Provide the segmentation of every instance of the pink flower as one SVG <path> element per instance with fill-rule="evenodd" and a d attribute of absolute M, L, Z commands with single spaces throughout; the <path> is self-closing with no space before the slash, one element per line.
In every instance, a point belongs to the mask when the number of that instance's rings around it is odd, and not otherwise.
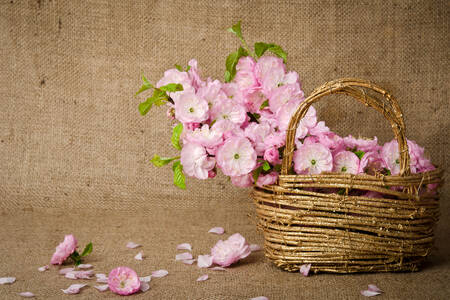
<path fill-rule="evenodd" d="M 189 71 L 188 72 L 189 77 L 192 83 L 192 85 L 197 91 L 197 89 L 205 84 L 201 79 L 200 76 L 200 72 L 199 72 L 197 60 L 193 59 L 191 59 L 188 63 L 188 64 L 190 67 Z"/>
<path fill-rule="evenodd" d="M 309 132 L 311 135 L 318 136 L 327 135 L 325 134 L 331 133 L 329 128 L 326 126 L 324 121 L 319 121 L 314 127 L 310 128 L 309 127 Z"/>
<path fill-rule="evenodd" d="M 239 137 L 231 137 L 218 149 L 217 154 L 217 163 L 222 170 L 225 175 L 230 176 L 239 176 L 244 175 L 248 173 L 253 170 L 256 165 L 256 159 L 257 157 L 256 152 L 247 138 Z"/>
<path fill-rule="evenodd" d="M 279 152 L 277 148 L 273 147 L 266 149 L 264 153 L 264 159 L 273 165 L 277 165 L 280 164 L 281 161 L 279 157 Z"/>
<path fill-rule="evenodd" d="M 246 111 L 244 107 L 232 99 L 227 99 L 220 101 L 216 102 L 211 111 L 211 119 L 218 121 L 223 120 L 227 120 L 235 124 L 240 125 L 246 120 Z"/>
<path fill-rule="evenodd" d="M 250 187 L 252 186 L 254 182 L 253 177 L 251 173 L 247 174 L 239 176 L 230 177 L 233 185 L 244 188 L 246 187 Z"/>
<path fill-rule="evenodd" d="M 225 241 L 219 240 L 216 244 L 211 250 L 211 255 L 213 258 L 213 263 L 223 267 L 227 267 L 236 262 L 248 256 L 251 252 L 250 248 L 244 237 L 238 233 L 235 233 L 226 240 Z"/>
<path fill-rule="evenodd" d="M 310 106 L 306 114 L 300 121 L 296 131 L 296 141 L 297 149 L 301 143 L 299 145 L 299 140 L 305 138 L 308 133 L 314 135 L 316 134 L 311 133 L 318 124 L 317 123 L 316 125 L 317 121 L 316 111 L 314 107 Z"/>
<path fill-rule="evenodd" d="M 366 152 L 371 151 L 377 151 L 381 148 L 378 144 L 377 136 L 372 139 L 363 139 L 365 138 L 355 139 L 353 136 L 349 135 L 350 136 L 343 138 L 346 147 L 350 149 L 354 149 Z"/>
<path fill-rule="evenodd" d="M 303 145 L 295 151 L 293 159 L 294 163 L 294 169 L 297 174 L 319 174 L 322 172 L 328 172 L 332 170 L 333 164 L 332 154 L 328 148 L 321 144 L 315 143 L 317 144 L 307 144 Z"/>
<path fill-rule="evenodd" d="M 224 91 L 222 89 L 222 85 L 220 81 L 218 80 L 208 80 L 206 84 L 198 89 L 197 96 L 206 100 L 208 104 L 209 109 L 212 110 L 216 104 L 216 103 L 221 101 L 223 100 L 227 100 L 228 98 Z"/>
<path fill-rule="evenodd" d="M 257 155 L 263 155 L 266 148 L 267 148 L 265 144 L 265 139 L 271 132 L 271 128 L 269 124 L 267 123 L 259 123 L 251 122 L 245 129 L 245 136 L 249 138 L 253 143 Z"/>
<path fill-rule="evenodd" d="M 129 295 L 137 292 L 140 288 L 141 283 L 138 276 L 135 271 L 130 268 L 126 267 L 117 267 L 110 272 L 108 276 L 108 285 L 110 290 L 115 293 L 121 295 Z"/>
<path fill-rule="evenodd" d="M 237 72 L 234 80 L 237 84 L 242 92 L 245 94 L 251 93 L 259 85 L 253 71 L 254 69 L 255 63 L 254 59 L 249 56 L 241 57 L 236 67 Z"/>
<path fill-rule="evenodd" d="M 283 105 L 287 103 L 291 100 L 297 100 L 302 101 L 304 96 L 298 84 L 287 84 L 289 85 L 284 85 L 276 88 L 270 93 L 269 98 L 269 104 L 270 110 L 275 114 Z"/>
<path fill-rule="evenodd" d="M 204 99 L 199 97 L 192 92 L 184 92 L 175 103 L 175 117 L 180 121 L 184 123 L 198 123 L 204 121 L 208 118 L 208 103 Z"/>
<path fill-rule="evenodd" d="M 276 115 L 278 122 L 280 131 L 285 131 L 288 129 L 289 123 L 293 114 L 295 113 L 301 101 L 297 100 L 292 100 L 294 101 L 290 101 L 282 106 L 277 112 Z"/>
<path fill-rule="evenodd" d="M 424 149 L 413 141 L 409 140 L 407 142 L 409 151 L 410 159 L 410 168 L 412 173 L 417 173 L 431 170 L 435 168 L 428 159 L 424 156 Z M 381 156 L 392 175 L 397 175 L 400 171 L 400 158 L 398 146 L 398 142 L 396 140 L 392 140 L 392 141 L 385 144 L 382 148 L 380 152 Z"/>
<path fill-rule="evenodd" d="M 58 264 L 60 265 L 76 250 L 77 246 L 77 241 L 74 236 L 71 234 L 69 235 L 65 235 L 64 241 L 57 246 L 56 250 L 51 259 L 51 264 Z"/>
<path fill-rule="evenodd" d="M 268 148 L 272 147 L 279 148 L 285 145 L 286 136 L 286 132 L 284 131 L 279 131 L 268 135 L 264 140 L 264 145 Z"/>
<path fill-rule="evenodd" d="M 385 144 L 384 145 L 381 150 L 380 154 L 385 163 L 387 167 L 390 171 L 392 175 L 395 175 L 399 174 L 400 170 L 400 157 L 399 153 L 398 144 L 396 140 L 392 140 L 392 141 Z"/>
<path fill-rule="evenodd" d="M 201 179 L 207 179 L 209 175 L 209 171 L 213 169 L 215 165 L 215 159 L 207 155 L 205 148 L 197 144 L 193 143 L 186 143 L 183 147 L 181 151 L 181 163 L 183 166 L 183 170 L 188 176 L 192 176 Z"/>
<path fill-rule="evenodd" d="M 359 173 L 363 173 L 364 172 L 371 175 L 374 175 L 381 170 L 386 167 L 384 160 L 383 160 L 378 151 L 369 151 L 364 154 L 360 161 L 359 172 Z"/>
<path fill-rule="evenodd" d="M 271 56 L 262 56 L 258 61 L 255 66 L 255 74 L 257 79 L 260 83 L 265 94 L 267 95 L 283 81 L 285 74 L 285 66 L 282 59 L 277 57 Z"/>
<path fill-rule="evenodd" d="M 181 72 L 176 69 L 170 69 L 166 71 L 165 70 L 164 77 L 157 82 L 156 87 L 160 88 L 158 87 L 164 86 L 171 83 L 181 84 L 183 87 L 183 91 L 169 93 L 169 94 L 174 100 L 178 99 L 179 96 L 187 91 L 194 92 L 194 89 L 192 85 L 192 80 L 186 72 Z"/>
<path fill-rule="evenodd" d="M 193 131 L 187 132 L 185 137 L 186 141 L 196 143 L 204 147 L 208 148 L 212 148 L 219 145 L 223 142 L 222 135 L 223 134 L 219 131 L 214 129 L 210 129 L 208 124 L 204 124 L 201 128 L 198 128 Z"/>
<path fill-rule="evenodd" d="M 248 111 L 254 113 L 259 113 L 261 105 L 267 100 L 267 98 L 262 92 L 260 89 L 256 89 L 251 93 L 245 95 L 244 100 L 245 105 Z"/>
<path fill-rule="evenodd" d="M 358 174 L 359 170 L 360 161 L 357 155 L 350 151 L 343 151 L 341 152 L 340 152 L 334 156 L 334 164 L 333 171 L 336 172 L 340 172 L 354 174 Z"/>
<path fill-rule="evenodd" d="M 265 185 L 269 185 L 273 184 L 277 181 L 278 177 L 278 172 L 273 171 L 271 173 L 264 175 L 261 174 L 258 178 L 256 185 L 261 186 Z"/>

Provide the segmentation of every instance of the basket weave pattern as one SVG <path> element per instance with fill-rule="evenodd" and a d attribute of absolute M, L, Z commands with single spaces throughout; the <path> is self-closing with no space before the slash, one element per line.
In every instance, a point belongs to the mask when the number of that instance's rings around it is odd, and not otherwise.
<path fill-rule="evenodd" d="M 260 187 L 255 187 L 252 194 L 256 207 L 259 228 L 263 231 L 265 239 L 265 255 L 278 266 L 288 271 L 297 271 L 302 264 L 312 264 L 311 270 L 315 272 L 333 272 L 338 273 L 371 272 L 416 271 L 433 247 L 435 225 L 439 217 L 439 198 L 437 192 L 426 192 L 425 185 L 434 183 L 441 184 L 442 173 L 440 169 L 418 174 L 411 174 L 408 149 L 402 112 L 395 98 L 383 89 L 369 82 L 357 79 L 340 79 L 325 84 L 314 91 L 299 107 L 291 119 L 287 133 L 281 173 L 277 184 Z M 346 94 L 382 113 L 390 123 L 400 149 L 400 174 L 395 176 L 372 175 L 362 174 L 329 173 L 317 175 L 296 175 L 292 169 L 292 161 L 295 148 L 295 132 L 300 120 L 304 117 L 309 107 L 323 97 L 331 94 Z M 383 194 L 384 198 L 373 198 L 349 195 L 350 190 L 371 191 Z M 342 194 L 337 193 L 338 189 L 346 191 Z"/>

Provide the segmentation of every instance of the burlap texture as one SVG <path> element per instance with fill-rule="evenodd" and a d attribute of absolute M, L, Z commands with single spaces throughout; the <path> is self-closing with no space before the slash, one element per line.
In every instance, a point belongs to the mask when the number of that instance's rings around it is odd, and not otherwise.
<path fill-rule="evenodd" d="M 211 181 L 187 180 L 187 192 L 173 188 L 170 168 L 158 169 L 148 164 L 152 154 L 173 155 L 169 140 L 171 129 L 163 108 L 156 109 L 143 118 L 137 111 L 139 100 L 132 96 L 139 87 L 141 70 L 153 82 L 176 63 L 185 65 L 190 58 L 197 58 L 204 75 L 222 79 L 226 55 L 238 47 L 238 40 L 224 29 L 242 19 L 244 35 L 249 42 L 265 41 L 280 44 L 288 53 L 288 68 L 299 73 L 306 94 L 319 85 L 333 79 L 350 76 L 371 80 L 391 91 L 399 100 L 406 119 L 407 136 L 426 148 L 433 162 L 446 169 L 448 165 L 449 115 L 448 102 L 449 30 L 450 7 L 447 1 L 309 1 L 299 2 L 265 1 L 38 1 L 0 1 L 0 16 L 0 207 L 4 212 L 0 219 L 2 247 L 0 275 L 17 270 L 35 272 L 35 263 L 48 253 L 64 232 L 73 231 L 80 224 L 80 235 L 101 245 L 94 258 L 106 269 L 128 261 L 124 258 L 105 258 L 119 251 L 108 238 L 120 237 L 120 241 L 135 237 L 131 233 L 147 232 L 151 238 L 148 244 L 162 245 L 151 250 L 152 261 L 161 260 L 161 267 L 171 264 L 177 277 L 167 286 L 161 279 L 152 291 L 155 297 L 164 298 L 163 289 L 171 289 L 171 298 L 248 298 L 260 289 L 273 299 L 299 298 L 304 288 L 310 291 L 304 298 L 324 298 L 327 291 L 337 298 L 355 298 L 363 284 L 373 280 L 385 281 L 392 298 L 425 296 L 427 290 L 443 288 L 433 299 L 448 295 L 448 245 L 449 223 L 448 184 L 442 190 L 442 215 L 437 234 L 435 265 L 422 273 L 396 275 L 320 276 L 307 283 L 302 278 L 279 271 L 263 261 L 261 255 L 242 267 L 242 273 L 236 269 L 231 277 L 222 276 L 224 281 L 211 281 L 202 286 L 193 285 L 194 270 L 187 279 L 181 275 L 186 270 L 172 262 L 173 253 L 167 249 L 184 240 L 180 232 L 192 232 L 189 241 L 203 243 L 199 235 L 213 225 L 225 225 L 234 231 L 241 231 L 254 241 L 262 239 L 253 229 L 253 221 L 245 216 L 252 211 L 247 191 L 233 187 L 223 176 Z M 378 136 L 384 141 L 392 138 L 392 132 L 382 117 L 349 99 L 337 96 L 317 106 L 321 118 L 333 129 L 342 134 Z M 23 285 L 30 288 L 41 287 L 44 294 L 50 297 L 51 284 L 39 282 L 41 274 L 31 274 Z M 138 221 L 121 220 L 123 227 L 110 227 L 120 216 L 119 211 L 136 212 Z M 1 297 L 19 288 L 19 283 L 11 287 L 1 286 Z M 407 294 L 414 284 L 423 292 Z M 91 291 L 84 294 L 88 299 L 97 295 Z M 140 225 L 140 230 L 128 228 Z M 439 279 L 439 271 L 446 274 Z"/>

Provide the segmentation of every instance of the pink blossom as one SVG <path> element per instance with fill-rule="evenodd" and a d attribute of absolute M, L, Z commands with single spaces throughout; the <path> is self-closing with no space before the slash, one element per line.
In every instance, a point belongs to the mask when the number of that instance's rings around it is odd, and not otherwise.
<path fill-rule="evenodd" d="M 215 129 L 210 129 L 208 124 L 204 124 L 201 128 L 198 128 L 193 131 L 187 131 L 185 138 L 188 142 L 196 143 L 206 148 L 212 148 L 221 144 L 223 141 L 221 132 Z"/>
<path fill-rule="evenodd" d="M 65 235 L 64 241 L 57 246 L 56 250 L 51 259 L 51 264 L 58 264 L 60 265 L 76 250 L 77 246 L 77 241 L 74 236 L 71 234 L 69 235 Z"/>
<path fill-rule="evenodd" d="M 282 106 L 277 112 L 276 115 L 278 122 L 279 126 L 279 130 L 284 131 L 288 130 L 289 123 L 293 114 L 295 113 L 298 108 L 300 101 L 298 100 L 292 100 L 294 101 L 290 101 Z"/>
<path fill-rule="evenodd" d="M 237 72 L 234 80 L 238 85 L 242 92 L 245 94 L 251 93 L 258 85 L 256 77 L 253 71 L 254 71 L 255 62 L 254 59 L 249 56 L 241 57 L 236 67 Z"/>
<path fill-rule="evenodd" d="M 379 152 L 377 151 L 371 151 L 364 153 L 364 154 L 360 161 L 359 173 L 363 173 L 364 172 L 371 175 L 374 175 L 382 169 L 387 167 Z"/>
<path fill-rule="evenodd" d="M 211 250 L 211 254 L 213 258 L 213 263 L 223 267 L 227 267 L 236 262 L 248 256 L 251 252 L 250 248 L 244 237 L 238 233 L 235 233 L 226 240 L 225 241 L 219 240 L 216 244 Z"/>
<path fill-rule="evenodd" d="M 264 144 L 266 148 L 275 147 L 275 148 L 279 148 L 285 145 L 286 136 L 286 132 L 284 131 L 279 131 L 269 134 L 264 140 Z"/>
<path fill-rule="evenodd" d="M 244 100 L 245 105 L 248 111 L 254 113 L 259 113 L 261 105 L 267 100 L 267 98 L 262 92 L 260 89 L 255 89 L 253 92 L 245 95 Z"/>
<path fill-rule="evenodd" d="M 371 151 L 377 151 L 381 148 L 378 144 L 377 136 L 372 139 L 366 139 L 362 138 L 358 139 L 355 138 L 351 135 L 348 136 L 343 139 L 346 147 L 350 149 L 354 149 L 366 152 Z"/>
<path fill-rule="evenodd" d="M 320 136 L 325 135 L 331 133 L 329 128 L 326 126 L 324 121 L 320 121 L 313 127 L 309 129 L 309 133 L 312 135 L 316 136 Z"/>
<path fill-rule="evenodd" d="M 183 166 L 183 170 L 188 176 L 195 177 L 199 179 L 207 179 L 209 175 L 209 171 L 213 169 L 215 165 L 215 159 L 207 155 L 205 148 L 197 144 L 193 143 L 186 143 L 183 147 L 181 151 L 181 163 Z"/>
<path fill-rule="evenodd" d="M 399 174 L 400 170 L 400 157 L 399 153 L 398 144 L 396 140 L 392 140 L 391 142 L 385 143 L 380 152 L 381 156 L 385 163 L 385 164 L 390 171 L 392 175 L 396 175 Z"/>
<path fill-rule="evenodd" d="M 348 173 L 352 174 L 356 174 L 360 171 L 359 170 L 360 161 L 357 155 L 350 151 L 344 151 L 340 152 L 334 156 L 334 164 L 333 171 L 336 172 Z"/>
<path fill-rule="evenodd" d="M 256 152 L 259 156 L 263 155 L 267 147 L 266 146 L 264 142 L 266 137 L 271 133 L 271 128 L 269 124 L 265 123 L 259 123 L 251 122 L 245 129 L 245 136 L 251 141 L 252 141 Z"/>
<path fill-rule="evenodd" d="M 156 85 L 157 88 L 164 86 L 171 83 L 181 84 L 183 87 L 183 91 L 175 92 L 170 92 L 169 95 L 175 100 L 177 100 L 179 96 L 187 91 L 194 92 L 194 89 L 192 85 L 192 80 L 186 72 L 180 72 L 179 70 L 175 69 L 170 69 L 164 72 L 164 77 L 159 80 Z"/>
<path fill-rule="evenodd" d="M 208 104 L 209 109 L 211 110 L 215 106 L 217 102 L 223 101 L 228 99 L 227 95 L 225 93 L 222 89 L 222 83 L 218 80 L 208 80 L 206 84 L 198 89 L 197 96 L 206 100 Z"/>
<path fill-rule="evenodd" d="M 325 132 L 317 136 L 317 142 L 318 142 L 330 149 L 330 151 L 334 154 L 346 149 L 345 148 L 344 143 L 342 138 L 336 134 L 330 131 L 331 132 Z"/>
<path fill-rule="evenodd" d="M 217 174 L 217 172 L 213 169 L 211 170 L 209 170 L 208 173 L 208 178 L 215 178 Z"/>
<path fill-rule="evenodd" d="M 240 187 L 250 187 L 253 185 L 254 181 L 253 177 L 251 173 L 243 175 L 231 177 L 231 181 L 233 185 Z"/>
<path fill-rule="evenodd" d="M 211 119 L 216 121 L 223 120 L 228 120 L 234 124 L 241 125 L 246 119 L 246 111 L 244 107 L 231 99 L 227 99 L 225 100 L 216 102 L 214 106 L 211 111 Z"/>
<path fill-rule="evenodd" d="M 310 106 L 304 117 L 300 120 L 299 124 L 296 131 L 296 144 L 298 148 L 300 144 L 301 145 L 298 140 L 305 138 L 308 133 L 316 135 L 310 132 L 319 124 L 316 124 L 317 120 L 316 111 L 314 107 Z"/>
<path fill-rule="evenodd" d="M 277 57 L 271 56 L 262 56 L 258 61 L 255 66 L 255 74 L 257 79 L 260 83 L 265 94 L 267 95 L 275 88 L 282 83 L 285 75 L 285 65 L 282 59 Z"/>
<path fill-rule="evenodd" d="M 277 148 L 273 147 L 266 149 L 264 153 L 264 159 L 273 165 L 277 165 L 281 163 L 281 161 L 279 157 L 279 152 Z"/>
<path fill-rule="evenodd" d="M 175 103 L 175 117 L 180 121 L 184 123 L 202 122 L 208 119 L 208 103 L 204 99 L 199 97 L 192 92 L 184 92 Z"/>
<path fill-rule="evenodd" d="M 303 100 L 303 93 L 300 89 L 299 84 L 287 84 L 289 85 L 284 85 L 276 88 L 270 93 L 269 98 L 269 107 L 272 112 L 275 113 L 285 104 L 292 100 L 299 100 L 299 101 Z"/>
<path fill-rule="evenodd" d="M 237 137 L 231 137 L 218 149 L 217 154 L 217 163 L 222 170 L 225 175 L 230 176 L 237 176 L 244 175 L 252 171 L 256 164 L 256 160 L 257 156 L 255 151 L 250 142 L 247 138 Z"/>
<path fill-rule="evenodd" d="M 192 85 L 197 91 L 197 89 L 205 84 L 201 79 L 200 76 L 200 72 L 199 72 L 197 60 L 193 59 L 191 59 L 188 63 L 188 64 L 190 67 L 189 71 L 188 72 L 189 77 L 192 83 Z"/>
<path fill-rule="evenodd" d="M 319 174 L 322 172 L 328 172 L 332 170 L 333 164 L 332 154 L 328 148 L 321 144 L 315 143 L 317 144 L 307 144 L 303 145 L 295 151 L 293 159 L 294 163 L 294 169 L 297 174 Z"/>
<path fill-rule="evenodd" d="M 263 175 L 262 173 L 258 178 L 256 185 L 261 186 L 274 184 L 277 181 L 278 177 L 278 172 L 273 171 L 273 172 Z"/>
<path fill-rule="evenodd" d="M 141 283 L 138 276 L 135 271 L 130 268 L 126 267 L 117 267 L 110 272 L 108 276 L 108 285 L 110 290 L 115 293 L 121 295 L 129 295 L 137 292 L 140 288 Z"/>

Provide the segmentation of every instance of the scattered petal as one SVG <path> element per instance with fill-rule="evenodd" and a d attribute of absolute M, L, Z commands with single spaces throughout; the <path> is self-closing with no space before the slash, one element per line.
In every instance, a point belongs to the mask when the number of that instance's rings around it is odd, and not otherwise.
<path fill-rule="evenodd" d="M 38 268 L 38 271 L 43 272 L 49 269 L 49 267 L 50 266 L 46 265 Z"/>
<path fill-rule="evenodd" d="M 149 276 L 143 277 L 139 277 L 139 280 L 142 282 L 140 283 L 145 282 L 149 282 L 151 281 L 151 277 L 152 277 L 150 274 Z"/>
<path fill-rule="evenodd" d="M 306 276 L 304 277 L 308 276 L 311 266 L 311 264 L 303 264 L 305 265 L 301 265 L 300 268 L 300 273 L 304 276 Z"/>
<path fill-rule="evenodd" d="M 201 276 L 196 280 L 199 281 L 204 281 L 208 279 L 209 278 L 207 274 Z"/>
<path fill-rule="evenodd" d="M 376 296 L 382 294 L 379 292 L 367 290 L 363 290 L 365 291 L 361 291 L 361 294 L 364 296 L 369 297 Z"/>
<path fill-rule="evenodd" d="M 270 299 L 264 296 L 259 296 L 257 297 L 252 298 L 249 300 L 268 300 Z"/>
<path fill-rule="evenodd" d="M 0 279 L 0 284 L 11 284 L 15 282 L 16 278 L 14 277 L 3 277 L 1 278 Z"/>
<path fill-rule="evenodd" d="M 185 250 L 192 251 L 192 248 L 190 244 L 188 243 L 184 243 L 177 245 L 177 250 Z"/>
<path fill-rule="evenodd" d="M 90 270 L 86 271 L 75 271 L 67 272 L 65 275 L 66 278 L 73 279 L 91 279 L 91 276 L 93 276 L 93 270 Z"/>
<path fill-rule="evenodd" d="M 140 252 L 134 257 L 137 261 L 138 260 L 142 261 L 143 259 L 143 254 L 144 253 Z"/>
<path fill-rule="evenodd" d="M 142 247 L 141 246 L 140 244 L 136 244 L 136 243 L 130 241 L 130 242 L 127 243 L 126 247 L 132 249 L 134 249 L 138 247 Z"/>
<path fill-rule="evenodd" d="M 69 272 L 75 271 L 74 270 L 74 268 L 64 268 L 59 270 L 59 274 L 64 275 Z"/>
<path fill-rule="evenodd" d="M 373 284 L 369 284 L 368 286 L 368 290 L 370 291 L 382 293 L 383 291 L 377 287 L 377 286 Z"/>
<path fill-rule="evenodd" d="M 170 273 L 166 270 L 162 269 L 163 270 L 159 270 L 152 272 L 151 278 L 152 277 L 159 278 L 164 277 Z"/>
<path fill-rule="evenodd" d="M 148 282 L 141 282 L 140 289 L 141 292 L 145 292 L 149 290 L 150 288 L 150 286 Z"/>
<path fill-rule="evenodd" d="M 87 285 L 85 284 L 72 284 L 66 289 L 64 290 L 63 288 L 62 291 L 66 294 L 77 294 L 81 291 L 79 290 Z"/>
<path fill-rule="evenodd" d="M 101 292 L 103 292 L 109 289 L 109 288 L 108 284 L 104 284 L 106 285 L 97 285 L 93 287 L 95 288 Z"/>
<path fill-rule="evenodd" d="M 211 228 L 208 232 L 208 233 L 212 233 L 220 235 L 224 233 L 224 228 L 220 227 L 213 227 L 215 228 Z"/>
<path fill-rule="evenodd" d="M 186 264 L 192 265 L 196 260 L 197 259 L 185 259 L 187 260 L 182 260 L 183 263 Z"/>
<path fill-rule="evenodd" d="M 210 270 L 219 271 L 226 271 L 226 269 L 225 268 L 216 266 L 217 267 L 210 268 Z"/>
<path fill-rule="evenodd" d="M 19 295 L 23 297 L 29 298 L 34 297 L 36 296 L 32 293 L 30 292 L 21 292 Z"/>
<path fill-rule="evenodd" d="M 108 282 L 108 278 L 105 274 L 99 273 L 94 275 L 97 277 L 97 282 L 103 283 L 107 283 Z"/>
<path fill-rule="evenodd" d="M 94 267 L 90 264 L 81 264 L 77 266 L 79 267 L 77 268 L 82 269 L 88 269 Z"/>
<path fill-rule="evenodd" d="M 185 252 L 183 253 L 177 254 L 176 257 L 176 261 L 181 260 L 188 260 L 193 258 L 191 253 L 187 252 Z"/>
<path fill-rule="evenodd" d="M 253 252 L 262 250 L 262 247 L 256 244 L 252 244 L 249 246 L 251 251 Z"/>
<path fill-rule="evenodd" d="M 207 268 L 211 266 L 213 262 L 213 257 L 210 255 L 199 255 L 198 257 L 197 266 L 200 268 Z"/>

